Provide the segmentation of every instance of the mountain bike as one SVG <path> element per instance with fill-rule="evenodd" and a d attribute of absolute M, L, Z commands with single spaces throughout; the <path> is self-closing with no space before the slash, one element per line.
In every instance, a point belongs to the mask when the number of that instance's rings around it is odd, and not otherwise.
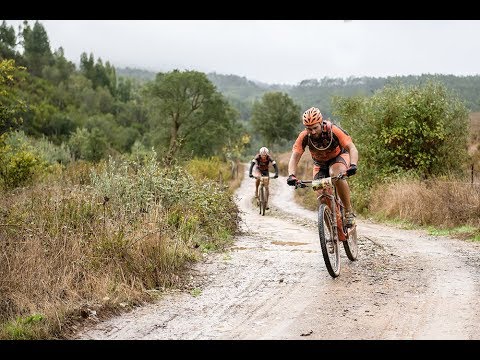
<path fill-rule="evenodd" d="M 357 231 L 356 223 L 350 228 L 345 227 L 345 209 L 335 186 L 335 181 L 348 178 L 345 172 L 336 176 L 304 181 L 305 180 L 298 180 L 295 189 L 311 186 L 314 191 L 318 190 L 322 191 L 321 195 L 317 198 L 319 202 L 318 213 L 318 232 L 324 261 L 330 275 L 334 278 L 340 275 L 340 259 L 339 242 L 343 243 L 346 254 L 349 260 L 356 261 L 358 254 Z"/>
<path fill-rule="evenodd" d="M 258 190 L 258 199 L 257 203 L 259 207 L 259 213 L 263 216 L 265 215 L 265 211 L 267 206 L 269 194 L 268 189 L 268 183 L 270 178 L 274 178 L 271 176 L 265 176 L 261 175 L 263 176 L 256 176 L 255 179 L 260 179 L 260 182 Z"/>

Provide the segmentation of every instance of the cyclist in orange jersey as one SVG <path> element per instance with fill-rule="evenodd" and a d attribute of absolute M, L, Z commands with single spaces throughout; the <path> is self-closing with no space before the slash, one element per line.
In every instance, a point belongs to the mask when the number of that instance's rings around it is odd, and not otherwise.
<path fill-rule="evenodd" d="M 305 128 L 298 136 L 293 146 L 291 155 L 288 166 L 289 177 L 287 179 L 287 185 L 295 186 L 297 179 L 295 175 L 298 163 L 306 148 L 308 146 L 314 164 L 313 173 L 313 178 L 318 179 L 336 175 L 346 172 L 348 176 L 354 175 L 357 170 L 358 158 L 358 151 L 349 134 L 339 126 L 334 124 L 328 119 L 324 119 L 319 109 L 315 107 L 311 107 L 303 113 L 303 124 Z M 353 213 L 350 198 L 350 190 L 346 180 L 338 180 L 336 186 L 341 200 L 345 207 L 346 227 L 352 227 L 355 222 L 355 214 Z"/>

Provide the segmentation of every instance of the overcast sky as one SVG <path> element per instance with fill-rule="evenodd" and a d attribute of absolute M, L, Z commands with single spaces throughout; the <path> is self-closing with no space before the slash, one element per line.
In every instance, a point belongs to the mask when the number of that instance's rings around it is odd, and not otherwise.
<path fill-rule="evenodd" d="M 52 51 L 63 47 L 66 58 L 78 65 L 81 53 L 85 52 L 110 63 L 116 67 L 135 67 L 154 71 L 191 70 L 232 74 L 271 84 L 298 84 L 301 80 L 328 77 L 370 76 L 377 77 L 430 74 L 480 75 L 480 20 L 311 20 L 306 21 L 298 20 L 39 20 L 47 31 Z M 17 31 L 19 20 L 6 20 L 8 25 L 13 25 Z M 28 21 L 33 26 L 34 20 Z"/>

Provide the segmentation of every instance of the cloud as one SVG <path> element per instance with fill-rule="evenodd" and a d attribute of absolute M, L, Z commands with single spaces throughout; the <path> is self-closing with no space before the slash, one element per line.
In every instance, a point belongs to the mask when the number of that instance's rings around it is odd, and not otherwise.
<path fill-rule="evenodd" d="M 477 75 L 479 71 L 478 59 L 480 48 L 475 46 L 480 29 L 480 21 L 397 20 L 219 20 L 39 20 L 45 28 L 49 37 L 52 50 L 62 46 L 68 59 L 78 64 L 81 53 L 85 52 L 119 67 L 131 66 L 156 71 L 169 71 L 175 68 L 244 76 L 250 79 L 272 84 L 297 84 L 302 80 L 312 78 L 362 76 L 381 77 L 399 75 L 420 75 L 426 73 L 462 75 Z M 8 25 L 17 26 L 21 21 L 6 20 Z"/>

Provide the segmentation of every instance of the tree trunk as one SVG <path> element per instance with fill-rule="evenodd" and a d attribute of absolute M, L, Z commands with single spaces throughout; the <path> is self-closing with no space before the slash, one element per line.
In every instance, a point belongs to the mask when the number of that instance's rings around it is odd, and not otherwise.
<path fill-rule="evenodd" d="M 171 164 L 173 160 L 178 149 L 178 132 L 179 126 L 178 119 L 178 115 L 174 114 L 172 123 L 171 132 L 171 136 L 170 140 L 169 149 L 164 161 L 167 166 Z"/>

